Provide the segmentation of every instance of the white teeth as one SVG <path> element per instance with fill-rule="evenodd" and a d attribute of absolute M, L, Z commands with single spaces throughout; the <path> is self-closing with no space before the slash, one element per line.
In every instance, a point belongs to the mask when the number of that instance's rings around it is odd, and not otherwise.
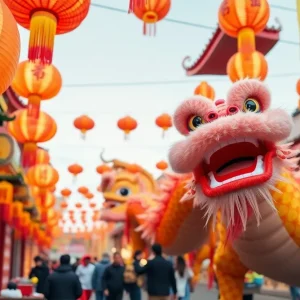
<path fill-rule="evenodd" d="M 264 173 L 263 162 L 263 156 L 260 155 L 257 157 L 257 161 L 255 169 L 252 173 L 248 173 L 233 177 L 224 181 L 220 182 L 218 182 L 215 178 L 214 174 L 211 171 L 208 175 L 210 179 L 210 186 L 211 188 L 215 188 L 227 183 L 235 181 L 239 179 L 250 177 L 258 175 L 262 175 Z"/>
<path fill-rule="evenodd" d="M 243 142 L 248 142 L 254 144 L 257 148 L 259 147 L 259 143 L 258 140 L 251 138 L 235 138 L 237 139 L 232 139 L 226 142 L 222 142 L 217 145 L 216 147 L 212 149 L 207 151 L 208 152 L 204 155 L 204 159 L 207 164 L 210 164 L 210 160 L 212 155 L 217 151 L 220 149 L 225 147 L 231 144 L 235 144 Z"/>

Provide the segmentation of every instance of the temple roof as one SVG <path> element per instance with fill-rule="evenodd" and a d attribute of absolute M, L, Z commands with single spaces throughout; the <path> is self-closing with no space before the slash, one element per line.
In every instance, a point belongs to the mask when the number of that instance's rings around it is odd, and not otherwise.
<path fill-rule="evenodd" d="M 204 75 L 227 75 L 226 70 L 227 63 L 230 58 L 233 54 L 237 52 L 237 39 L 229 36 L 223 32 L 219 26 L 218 26 L 212 37 L 209 41 L 200 57 L 191 65 L 187 67 L 187 62 L 191 62 L 191 57 L 188 56 L 184 58 L 182 65 L 186 72 L 187 76 Z M 256 49 L 265 55 L 275 46 L 279 39 L 279 34 L 281 30 L 281 26 L 278 20 L 275 21 L 279 24 L 278 28 L 273 27 L 267 28 L 267 27 L 260 33 L 256 35 Z"/>

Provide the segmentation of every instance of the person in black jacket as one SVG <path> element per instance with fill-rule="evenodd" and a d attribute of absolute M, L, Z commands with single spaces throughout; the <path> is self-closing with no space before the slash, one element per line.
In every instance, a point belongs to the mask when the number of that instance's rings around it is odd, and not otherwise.
<path fill-rule="evenodd" d="M 151 260 L 148 260 L 147 264 L 143 267 L 140 267 L 137 271 L 138 274 L 147 274 L 147 288 L 149 300 L 168 300 L 170 295 L 170 288 L 172 288 L 173 293 L 172 298 L 176 300 L 177 289 L 175 276 L 173 267 L 171 263 L 165 259 L 162 255 L 162 248 L 160 244 L 154 244 L 152 247 L 152 251 L 155 257 Z"/>
<path fill-rule="evenodd" d="M 47 300 L 75 300 L 81 297 L 82 293 L 82 289 L 77 275 L 73 272 L 72 267 L 70 264 L 70 255 L 62 255 L 60 258 L 60 266 L 54 270 L 54 272 L 47 278 L 45 286 L 45 290 L 44 294 Z"/>
<path fill-rule="evenodd" d="M 102 282 L 102 287 L 104 291 L 104 295 L 106 296 L 106 300 L 122 300 L 123 296 L 124 288 L 124 270 L 123 261 L 121 256 L 120 253 L 116 252 L 113 255 L 113 263 L 109 266 L 108 266 L 104 272 Z"/>
<path fill-rule="evenodd" d="M 43 260 L 40 256 L 36 256 L 35 258 L 34 256 L 35 267 L 32 268 L 29 275 L 29 278 L 37 277 L 38 278 L 38 282 L 36 288 L 36 292 L 39 293 L 44 294 L 44 288 L 45 282 L 50 272 L 49 268 L 44 264 Z"/>

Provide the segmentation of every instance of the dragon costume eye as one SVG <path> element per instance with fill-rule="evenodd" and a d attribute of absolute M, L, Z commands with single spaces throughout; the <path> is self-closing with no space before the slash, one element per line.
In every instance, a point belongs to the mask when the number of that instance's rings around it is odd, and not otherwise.
<path fill-rule="evenodd" d="M 131 194 L 131 190 L 129 188 L 125 187 L 121 188 L 116 192 L 116 193 L 120 195 L 121 196 L 126 197 L 130 195 Z"/>
<path fill-rule="evenodd" d="M 258 101 L 252 98 L 247 98 L 249 99 L 246 99 L 243 105 L 243 111 L 246 112 L 250 112 L 259 113 L 260 111 L 260 105 Z"/>
<path fill-rule="evenodd" d="M 190 117 L 188 121 L 188 129 L 189 131 L 193 131 L 195 130 L 203 124 L 205 123 L 203 119 L 199 116 L 195 115 L 195 116 Z"/>

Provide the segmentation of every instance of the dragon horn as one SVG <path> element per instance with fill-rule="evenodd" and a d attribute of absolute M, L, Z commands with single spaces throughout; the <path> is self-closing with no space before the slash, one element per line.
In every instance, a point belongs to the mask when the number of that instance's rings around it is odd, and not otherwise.
<path fill-rule="evenodd" d="M 103 148 L 100 154 L 100 158 L 102 162 L 107 164 L 108 163 L 114 162 L 114 160 L 105 160 L 103 156 L 103 155 L 105 151 L 105 149 Z"/>

